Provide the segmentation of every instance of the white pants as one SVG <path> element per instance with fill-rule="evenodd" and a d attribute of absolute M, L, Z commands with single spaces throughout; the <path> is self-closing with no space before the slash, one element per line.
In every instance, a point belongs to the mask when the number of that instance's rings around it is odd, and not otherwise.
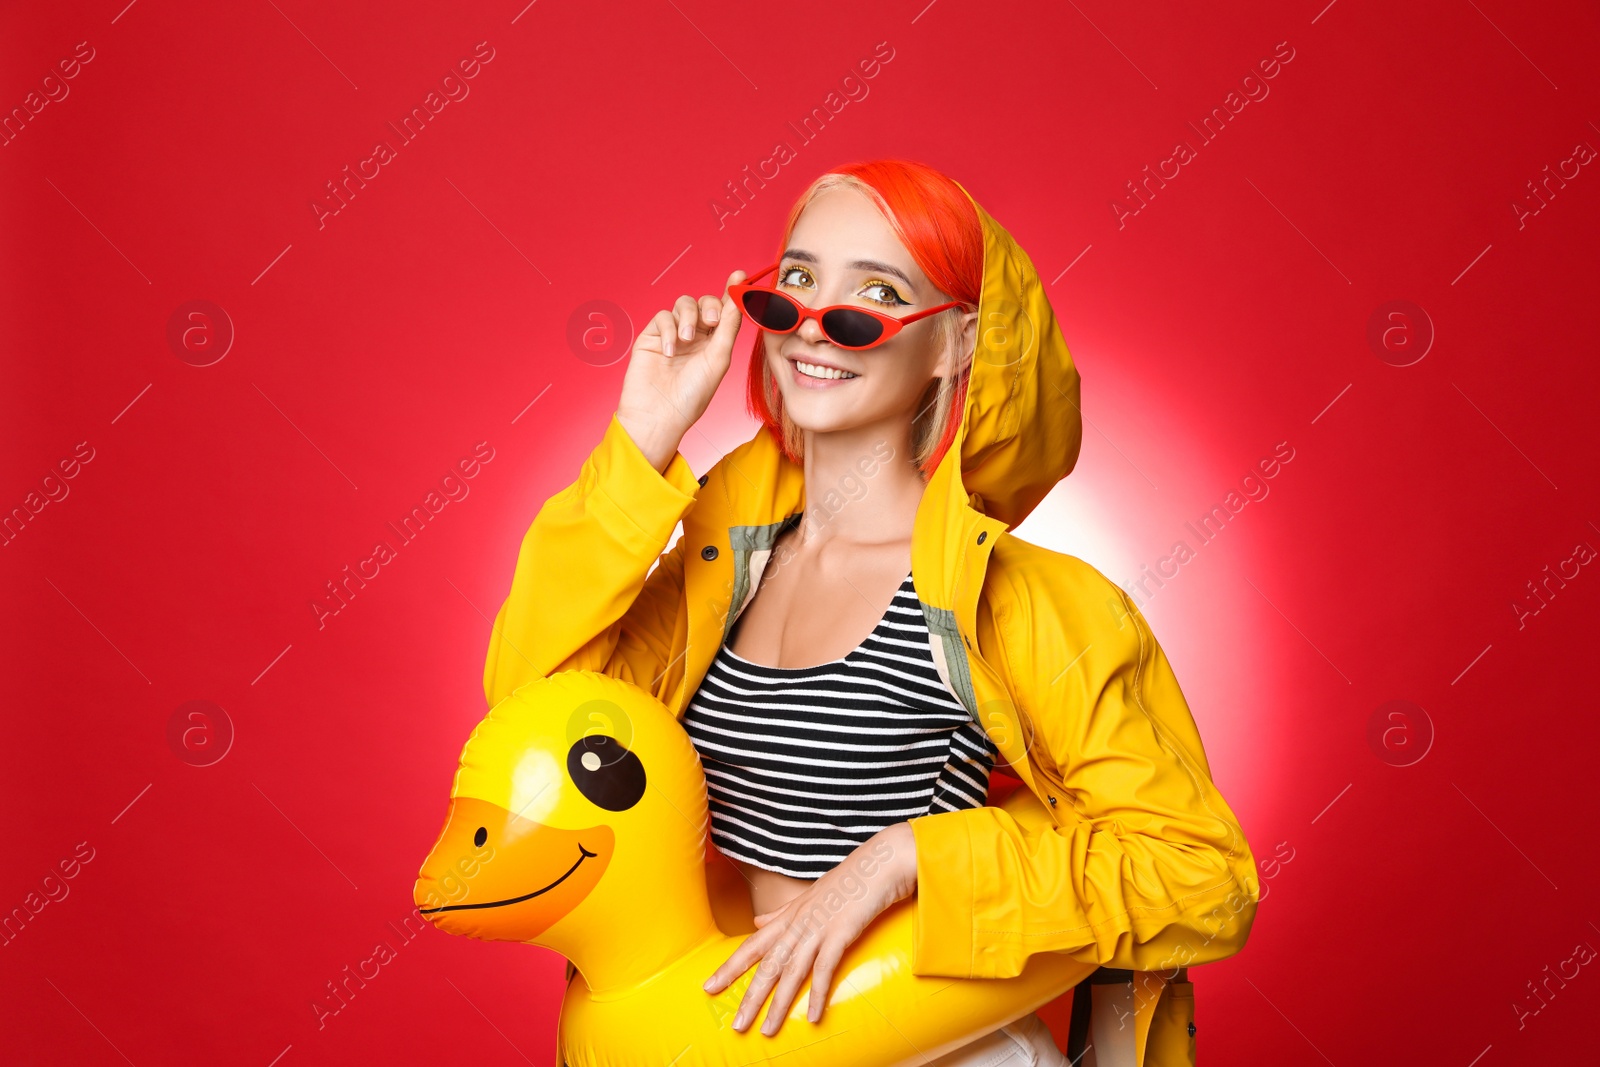
<path fill-rule="evenodd" d="M 1048 1028 L 1035 1012 L 1031 1012 L 1012 1023 L 932 1061 L 932 1067 L 1069 1067 L 1067 1059 L 1057 1046 Z"/>

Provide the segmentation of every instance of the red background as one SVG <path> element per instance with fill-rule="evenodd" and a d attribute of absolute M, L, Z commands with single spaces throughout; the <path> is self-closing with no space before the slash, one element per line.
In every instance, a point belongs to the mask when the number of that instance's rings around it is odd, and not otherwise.
<path fill-rule="evenodd" d="M 1584 165 L 1537 212 L 1527 184 L 1599 140 L 1595 12 L 1584 5 L 1307 3 L 1002 5 L 952 0 L 791 9 L 718 0 L 348 5 L 115 1 L 9 8 L 0 19 L 0 108 L 19 107 L 81 40 L 95 57 L 0 150 L 5 373 L 0 507 L 20 508 L 81 441 L 94 456 L 0 551 L 6 611 L 1 909 L 18 908 L 83 841 L 94 856 L 0 952 L 0 1036 L 7 1063 L 552 1063 L 562 961 L 541 949 L 394 933 L 441 821 L 458 748 L 482 714 L 481 659 L 523 533 L 543 500 L 572 479 L 616 402 L 627 326 L 604 358 L 568 347 L 568 321 L 586 301 L 614 301 L 633 321 L 766 260 L 792 197 L 829 165 L 874 155 L 919 158 L 960 179 L 1035 259 L 1083 376 L 1086 441 L 1078 468 L 1017 531 L 1131 583 L 1183 538 L 1196 553 L 1144 606 L 1199 720 L 1215 774 L 1262 862 L 1266 896 L 1244 953 L 1196 970 L 1200 1054 L 1208 1064 L 1543 1063 L 1591 1045 L 1600 981 L 1589 966 L 1536 1002 L 1527 987 L 1600 938 L 1594 834 L 1592 665 L 1600 586 L 1591 563 L 1520 621 L 1512 605 L 1581 543 L 1598 547 L 1593 310 L 1600 176 Z M 469 489 L 321 628 L 310 605 L 483 440 L 495 451 Z M 426 129 L 322 226 L 310 204 L 484 40 L 494 56 Z M 746 341 L 711 411 L 683 445 L 697 474 L 754 431 L 741 402 Z M 237 336 L 219 363 L 193 367 L 167 340 L 173 313 L 199 298 L 224 308 Z M 193 699 L 221 706 L 236 735 L 220 763 L 190 766 L 167 738 L 174 712 Z M 1282 441 L 1295 455 L 1215 541 L 1201 547 L 1184 526 L 1221 502 Z M 882 41 L 894 57 L 809 145 L 788 130 Z M 383 939 L 399 954 L 320 1031 L 311 1003 Z M 798 157 L 720 226 L 710 201 L 783 138 Z M 1192 129 L 1286 40 L 1294 55 L 1210 143 Z M 1182 138 L 1197 156 L 1121 225 L 1112 204 Z M 1437 336 L 1417 363 L 1418 313 L 1375 349 L 1368 324 L 1393 299 L 1420 306 Z M 1368 720 L 1391 699 L 1422 708 L 1374 743 Z"/>

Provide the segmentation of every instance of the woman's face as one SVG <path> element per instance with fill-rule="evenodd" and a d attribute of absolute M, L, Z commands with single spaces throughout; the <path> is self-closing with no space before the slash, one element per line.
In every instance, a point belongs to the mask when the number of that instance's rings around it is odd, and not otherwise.
<path fill-rule="evenodd" d="M 934 341 L 936 320 L 962 311 L 950 309 L 906 326 L 886 343 L 860 351 L 833 346 L 816 320 L 808 319 L 792 334 L 765 336 L 767 362 L 789 419 L 804 430 L 827 433 L 896 419 L 910 425 L 933 378 L 951 373 L 949 353 L 939 351 Z M 934 288 L 868 195 L 846 185 L 819 194 L 801 213 L 771 285 L 807 306 L 854 305 L 899 318 L 950 300 Z M 837 368 L 855 377 L 824 379 L 810 376 L 806 372 L 832 373 L 818 368 Z"/>

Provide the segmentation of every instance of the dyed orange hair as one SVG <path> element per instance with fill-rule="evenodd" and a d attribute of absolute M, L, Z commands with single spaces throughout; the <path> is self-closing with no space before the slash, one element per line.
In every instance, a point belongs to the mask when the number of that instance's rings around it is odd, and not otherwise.
<path fill-rule="evenodd" d="M 818 177 L 798 198 L 789 214 L 778 249 L 785 250 L 800 215 L 815 195 L 840 185 L 849 185 L 865 191 L 884 215 L 920 269 L 947 299 L 959 301 L 968 309 L 976 309 L 983 284 L 984 244 L 981 223 L 971 201 L 952 179 L 924 164 L 894 158 L 840 165 Z M 971 360 L 963 360 L 955 381 L 940 380 L 933 399 L 915 416 L 913 440 L 920 440 L 915 459 L 924 477 L 932 473 L 953 441 L 964 406 Z M 767 369 L 765 354 L 766 331 L 757 330 L 747 381 L 746 410 L 768 429 L 789 461 L 802 463 L 795 446 L 800 434 L 784 415 L 781 396 Z M 953 345 L 959 336 L 953 309 L 933 318 L 939 328 L 934 337 Z"/>

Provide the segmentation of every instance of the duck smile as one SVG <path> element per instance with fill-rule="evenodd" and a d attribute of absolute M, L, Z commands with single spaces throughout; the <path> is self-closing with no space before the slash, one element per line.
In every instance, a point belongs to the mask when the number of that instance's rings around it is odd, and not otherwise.
<path fill-rule="evenodd" d="M 580 855 L 577 861 L 561 876 L 538 890 L 519 896 L 491 902 L 449 905 L 419 910 L 420 914 L 491 908 L 511 905 L 531 899 L 549 891 L 573 874 L 586 858 L 594 858 L 599 854 L 588 851 L 580 842 L 579 847 Z"/>

